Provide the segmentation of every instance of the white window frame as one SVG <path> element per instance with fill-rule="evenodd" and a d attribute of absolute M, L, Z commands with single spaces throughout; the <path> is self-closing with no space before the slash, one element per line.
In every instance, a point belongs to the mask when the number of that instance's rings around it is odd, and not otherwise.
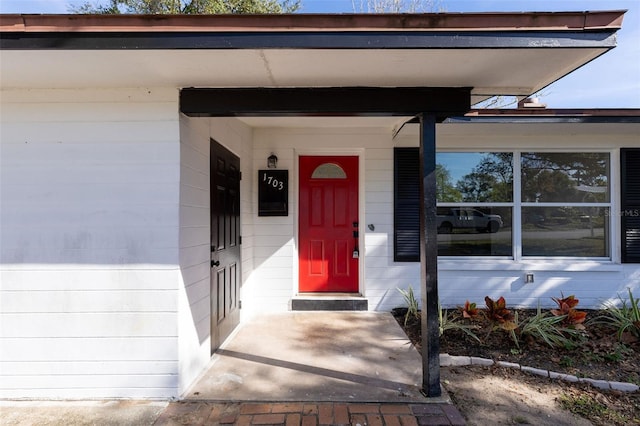
<path fill-rule="evenodd" d="M 521 263 L 561 262 L 565 261 L 582 262 L 613 263 L 615 259 L 619 259 L 619 244 L 617 243 L 615 230 L 619 229 L 618 218 L 610 212 L 614 212 L 618 202 L 617 194 L 618 182 L 617 178 L 619 157 L 614 150 L 604 150 L 590 149 L 586 150 L 568 149 L 537 149 L 533 148 L 516 150 L 500 149 L 457 149 L 453 150 L 443 149 L 437 153 L 486 153 L 503 152 L 512 153 L 513 169 L 513 197 L 512 202 L 491 202 L 483 203 L 463 202 L 455 203 L 449 202 L 437 203 L 437 207 L 512 207 L 512 256 L 438 256 L 444 261 L 465 261 L 476 260 L 485 261 L 490 260 L 501 261 L 508 260 Z M 548 203 L 522 202 L 522 175 L 521 160 L 523 152 L 548 153 L 603 153 L 609 155 L 609 174 L 608 179 L 609 201 L 601 203 Z M 600 257 L 535 256 L 524 256 L 522 250 L 522 207 L 559 207 L 597 207 L 605 209 L 605 215 L 608 210 L 608 225 L 605 231 L 605 243 L 609 246 L 608 256 Z"/>

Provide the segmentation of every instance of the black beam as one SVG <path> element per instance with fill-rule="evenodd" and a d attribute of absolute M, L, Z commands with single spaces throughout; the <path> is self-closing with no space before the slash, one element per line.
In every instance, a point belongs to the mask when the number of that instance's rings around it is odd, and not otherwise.
<path fill-rule="evenodd" d="M 519 31 L 515 30 L 495 31 L 420 31 L 413 30 L 381 31 L 260 31 L 181 32 L 175 31 L 160 32 L 117 31 L 111 32 L 3 32 L 0 41 L 0 48 L 4 50 L 13 49 L 91 50 L 116 49 L 277 49 L 436 49 L 554 48 L 612 48 L 616 46 L 615 28 L 608 28 L 598 31 Z"/>
<path fill-rule="evenodd" d="M 425 113 L 420 115 L 420 146 L 419 150 L 421 175 L 420 227 L 421 257 L 421 293 L 422 313 L 421 317 L 423 378 L 422 391 L 429 397 L 441 396 L 439 354 L 439 309 L 437 271 L 437 249 L 436 198 L 436 117 L 431 114 Z"/>
<path fill-rule="evenodd" d="M 470 107 L 470 88 L 406 87 L 332 87 L 328 88 L 186 88 L 180 92 L 180 111 L 188 116 L 195 117 L 248 116 L 411 116 L 426 112 L 436 115 L 440 119 L 466 113 Z"/>

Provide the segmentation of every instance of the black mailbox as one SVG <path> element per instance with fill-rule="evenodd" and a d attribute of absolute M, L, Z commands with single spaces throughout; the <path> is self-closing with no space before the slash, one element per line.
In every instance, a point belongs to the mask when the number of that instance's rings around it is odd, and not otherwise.
<path fill-rule="evenodd" d="M 259 170 L 258 179 L 258 216 L 288 216 L 288 170 L 279 170 L 270 169 L 266 170 Z"/>

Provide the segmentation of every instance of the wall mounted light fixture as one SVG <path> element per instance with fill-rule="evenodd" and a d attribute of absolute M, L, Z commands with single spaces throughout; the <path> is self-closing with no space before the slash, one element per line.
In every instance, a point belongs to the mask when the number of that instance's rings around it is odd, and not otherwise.
<path fill-rule="evenodd" d="M 270 168 L 277 168 L 278 157 L 273 153 L 271 153 L 271 154 L 267 159 L 267 167 Z"/>

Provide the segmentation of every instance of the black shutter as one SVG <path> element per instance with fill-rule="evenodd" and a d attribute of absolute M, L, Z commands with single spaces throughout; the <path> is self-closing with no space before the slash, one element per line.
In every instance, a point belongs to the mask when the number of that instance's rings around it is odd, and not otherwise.
<path fill-rule="evenodd" d="M 640 263 L 640 149 L 621 149 L 621 216 L 622 250 L 622 263 Z"/>
<path fill-rule="evenodd" d="M 420 228 L 419 217 L 420 177 L 419 148 L 394 148 L 394 261 L 420 262 Z"/>

